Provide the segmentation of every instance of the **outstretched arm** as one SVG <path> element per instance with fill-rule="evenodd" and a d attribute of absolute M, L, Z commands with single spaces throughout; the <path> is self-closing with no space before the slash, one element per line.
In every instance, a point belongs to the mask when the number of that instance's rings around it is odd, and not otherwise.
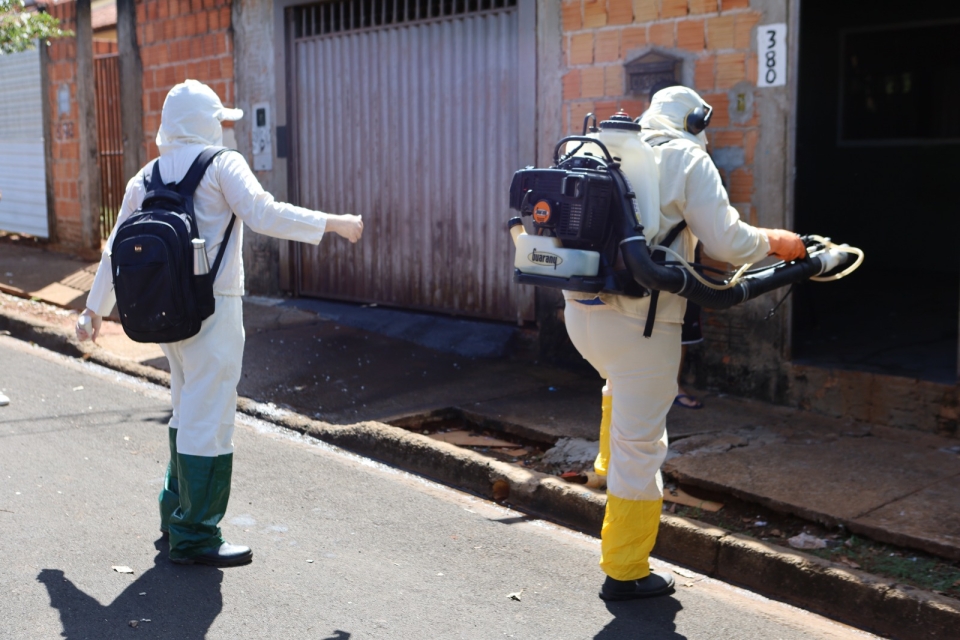
<path fill-rule="evenodd" d="M 277 201 L 272 195 L 264 190 L 250 169 L 243 157 L 235 153 L 225 153 L 218 157 L 214 165 L 218 173 L 218 183 L 223 195 L 233 212 L 248 226 L 256 232 L 282 239 L 293 240 L 318 244 L 326 229 L 355 242 L 361 238 L 363 226 L 360 216 L 348 214 L 339 215 L 316 211 Z"/>

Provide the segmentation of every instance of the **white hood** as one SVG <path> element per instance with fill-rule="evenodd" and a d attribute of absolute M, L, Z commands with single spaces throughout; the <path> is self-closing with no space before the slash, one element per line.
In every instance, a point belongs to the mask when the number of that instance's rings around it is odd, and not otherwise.
<path fill-rule="evenodd" d="M 226 120 L 236 121 L 242 118 L 243 110 L 225 108 L 220 99 L 210 87 L 198 81 L 189 79 L 182 83 L 175 85 L 166 96 L 162 109 L 161 123 L 156 140 L 161 155 L 175 148 L 195 144 L 223 146 L 223 135 L 221 121 Z"/>
<path fill-rule="evenodd" d="M 695 135 L 685 131 L 685 121 L 690 112 L 701 106 L 710 107 L 694 90 L 681 86 L 671 86 L 663 89 L 654 94 L 650 106 L 641 118 L 640 123 L 643 130 L 642 137 L 646 140 L 660 136 L 666 136 L 674 138 L 685 138 L 697 144 L 705 150 L 707 142 L 704 132 Z"/>

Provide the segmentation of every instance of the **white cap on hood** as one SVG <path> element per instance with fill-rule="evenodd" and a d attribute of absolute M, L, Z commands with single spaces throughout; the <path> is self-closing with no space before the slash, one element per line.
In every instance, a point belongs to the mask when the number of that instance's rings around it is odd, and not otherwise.
<path fill-rule="evenodd" d="M 681 86 L 672 86 L 663 89 L 654 94 L 649 109 L 641 116 L 640 124 L 644 131 L 644 135 L 656 133 L 676 138 L 685 138 L 696 143 L 705 149 L 707 143 L 705 134 L 701 132 L 696 135 L 690 133 L 685 130 L 685 122 L 688 115 L 698 107 L 712 108 L 696 92 L 689 88 Z"/>
<path fill-rule="evenodd" d="M 243 117 L 243 110 L 224 107 L 219 97 L 210 87 L 196 80 L 189 79 L 184 82 L 176 85 L 167 94 L 162 108 L 161 123 L 156 140 L 161 153 L 180 146 L 199 144 L 219 146 L 223 143 L 221 120 L 237 121 Z"/>

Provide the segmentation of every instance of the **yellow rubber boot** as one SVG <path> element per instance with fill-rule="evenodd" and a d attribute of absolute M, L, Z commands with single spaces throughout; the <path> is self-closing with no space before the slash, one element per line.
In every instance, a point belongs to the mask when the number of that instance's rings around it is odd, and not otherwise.
<path fill-rule="evenodd" d="M 662 505 L 662 500 L 629 500 L 617 497 L 608 493 L 606 509 L 601 534 L 601 553 L 600 566 L 605 573 L 612 578 L 623 581 L 640 579 L 650 575 L 649 557 L 656 541 Z"/>
<path fill-rule="evenodd" d="M 610 450 L 610 432 L 612 416 L 612 395 L 604 395 L 602 398 L 602 417 L 600 427 L 599 452 L 594 464 L 594 470 L 599 475 L 605 477 L 609 468 Z"/>

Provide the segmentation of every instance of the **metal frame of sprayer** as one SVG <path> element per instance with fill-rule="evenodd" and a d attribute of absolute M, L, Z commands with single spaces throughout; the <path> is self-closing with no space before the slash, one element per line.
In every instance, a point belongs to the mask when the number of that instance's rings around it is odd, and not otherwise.
<path fill-rule="evenodd" d="M 747 265 L 731 275 L 700 265 L 692 265 L 668 247 L 649 247 L 637 214 L 637 199 L 618 162 L 600 140 L 584 135 L 563 137 L 554 149 L 554 166 L 548 169 L 528 167 L 515 173 L 510 190 L 510 207 L 533 219 L 536 235 L 558 238 L 554 245 L 586 255 L 596 252 L 596 272 L 564 277 L 515 269 L 514 280 L 518 283 L 592 293 L 609 293 L 643 298 L 655 290 L 677 294 L 710 309 L 725 309 L 778 288 L 808 280 L 823 281 L 836 280 L 851 273 L 862 264 L 863 252 L 857 248 L 839 245 L 819 236 L 803 236 L 808 255 L 803 259 L 752 269 Z M 512 218 L 508 225 L 520 252 L 519 238 L 524 235 L 521 218 Z M 602 158 L 588 153 L 575 155 L 586 144 L 594 145 L 602 151 Z M 674 256 L 673 261 L 655 261 L 651 254 L 654 249 Z M 580 142 L 578 146 L 561 157 L 560 150 L 569 142 Z M 533 253 L 538 262 L 549 260 L 549 252 Z M 707 270 L 727 277 L 722 280 L 706 275 Z"/>

